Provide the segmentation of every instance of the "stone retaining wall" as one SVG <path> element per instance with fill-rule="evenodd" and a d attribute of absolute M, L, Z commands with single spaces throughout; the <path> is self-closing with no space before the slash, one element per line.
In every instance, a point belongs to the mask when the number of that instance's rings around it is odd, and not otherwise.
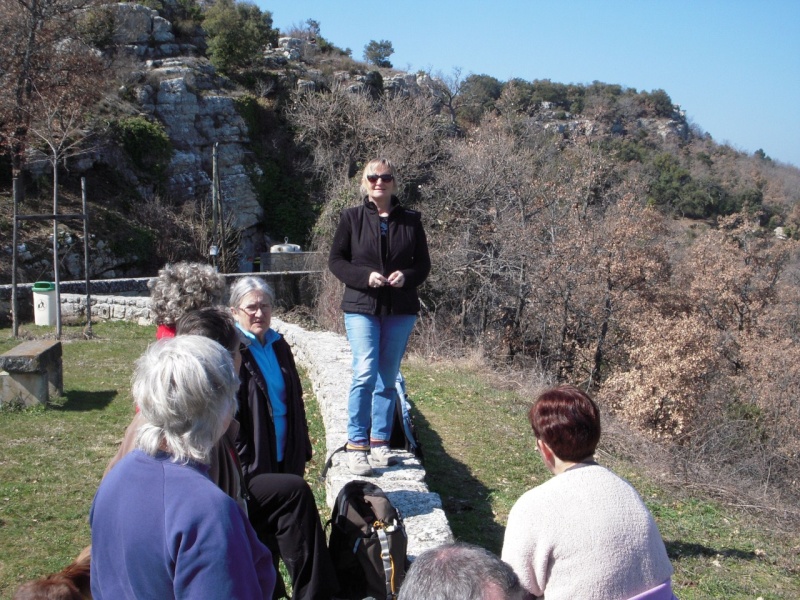
<path fill-rule="evenodd" d="M 334 333 L 311 331 L 273 318 L 272 327 L 283 335 L 292 347 L 297 363 L 303 366 L 311 380 L 321 410 L 326 432 L 326 457 L 335 449 L 344 445 L 347 439 L 347 401 L 352 373 L 350 347 L 345 337 Z M 393 454 L 400 460 L 397 466 L 375 469 L 377 477 L 365 478 L 381 487 L 404 517 L 408 536 L 408 555 L 412 560 L 423 551 L 453 540 L 452 532 L 446 518 L 439 495 L 429 491 L 425 482 L 425 471 L 421 462 L 408 452 L 393 449 Z M 346 483 L 354 478 L 347 469 L 345 453 L 341 452 L 336 454 L 326 480 L 327 504 L 332 508 L 337 494 Z"/>
<path fill-rule="evenodd" d="M 125 320 L 144 324 L 151 323 L 148 282 L 152 277 L 101 280 L 90 281 L 92 316 L 94 320 Z M 273 287 L 279 307 L 286 309 L 303 304 L 303 298 L 308 298 L 312 296 L 310 289 L 315 271 L 283 271 L 247 273 L 225 274 L 226 283 L 230 285 L 237 278 L 248 275 L 261 277 Z M 81 281 L 60 282 L 62 318 L 66 321 L 73 318 L 85 318 L 86 308 L 85 282 Z M 19 318 L 21 322 L 33 322 L 32 283 L 17 284 Z M 11 323 L 11 285 L 1 285 L 0 290 L 0 324 Z"/>

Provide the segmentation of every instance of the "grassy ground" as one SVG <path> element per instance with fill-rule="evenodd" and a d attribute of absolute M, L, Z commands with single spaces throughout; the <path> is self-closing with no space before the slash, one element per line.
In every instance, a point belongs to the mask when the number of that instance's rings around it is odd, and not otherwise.
<path fill-rule="evenodd" d="M 80 329 L 65 328 L 63 348 L 65 397 L 44 408 L 16 411 L 0 410 L 0 598 L 9 598 L 20 582 L 62 569 L 89 540 L 88 509 L 105 466 L 132 415 L 129 384 L 133 361 L 152 339 L 153 329 L 122 323 L 96 325 L 97 340 L 81 340 Z M 456 538 L 500 551 L 506 517 L 515 500 L 526 490 L 550 477 L 534 450 L 533 440 L 525 419 L 526 401 L 513 393 L 501 391 L 488 378 L 467 367 L 410 360 L 403 368 L 416 410 L 416 422 L 424 447 L 429 486 L 441 495 Z M 800 534 L 781 533 L 780 528 L 698 497 L 691 497 L 632 465 L 604 454 L 602 458 L 636 486 L 657 518 L 676 571 L 674 581 L 682 600 L 707 598 L 800 599 Z M 324 456 L 324 434 L 314 400 L 307 394 L 311 434 L 318 457 L 310 464 L 307 479 L 314 484 Z M 0 353 L 16 345 L 7 329 L 0 331 Z M 322 486 L 316 484 L 315 491 L 323 518 L 327 517 Z M 34 335 L 46 333 L 52 328 L 27 328 Z"/>
<path fill-rule="evenodd" d="M 440 495 L 456 539 L 481 545 L 497 553 L 501 551 L 505 521 L 513 503 L 526 490 L 550 478 L 536 452 L 526 415 L 528 404 L 516 394 L 499 390 L 471 368 L 411 360 L 402 367 L 417 414 L 416 422 L 423 447 L 429 487 Z M 656 518 L 675 569 L 673 581 L 678 596 L 683 600 L 716 598 L 762 600 L 800 598 L 800 532 L 789 533 L 777 523 L 771 525 L 764 516 L 743 514 L 702 497 L 692 497 L 631 464 L 608 454 L 601 441 L 600 462 L 611 467 L 635 486 Z"/>

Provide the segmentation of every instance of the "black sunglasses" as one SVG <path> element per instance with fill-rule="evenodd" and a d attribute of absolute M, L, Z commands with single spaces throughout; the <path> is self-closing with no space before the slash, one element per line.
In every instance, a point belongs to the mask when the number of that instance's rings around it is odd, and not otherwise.
<path fill-rule="evenodd" d="M 365 178 L 371 183 L 376 183 L 379 178 L 382 182 L 386 183 L 390 182 L 394 180 L 394 176 L 391 174 L 371 174 Z"/>

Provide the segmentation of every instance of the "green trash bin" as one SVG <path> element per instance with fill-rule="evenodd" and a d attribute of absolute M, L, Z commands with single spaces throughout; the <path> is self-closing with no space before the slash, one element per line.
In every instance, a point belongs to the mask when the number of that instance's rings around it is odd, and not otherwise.
<path fill-rule="evenodd" d="M 32 288 L 33 292 L 34 319 L 36 325 L 47 326 L 53 326 L 56 322 L 56 309 L 57 311 L 55 286 L 52 282 L 35 282 Z"/>

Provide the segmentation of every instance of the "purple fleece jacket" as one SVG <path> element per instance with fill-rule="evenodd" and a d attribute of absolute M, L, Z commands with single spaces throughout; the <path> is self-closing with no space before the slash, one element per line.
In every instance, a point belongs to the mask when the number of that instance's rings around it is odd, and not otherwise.
<path fill-rule="evenodd" d="M 272 597 L 276 576 L 269 550 L 262 545 L 239 506 L 208 479 L 206 465 L 174 463 L 166 452 L 153 457 L 137 449 L 126 455 L 102 481 L 93 501 L 90 516 L 92 536 L 91 587 L 94 600 L 140 598 L 267 599 Z"/>

